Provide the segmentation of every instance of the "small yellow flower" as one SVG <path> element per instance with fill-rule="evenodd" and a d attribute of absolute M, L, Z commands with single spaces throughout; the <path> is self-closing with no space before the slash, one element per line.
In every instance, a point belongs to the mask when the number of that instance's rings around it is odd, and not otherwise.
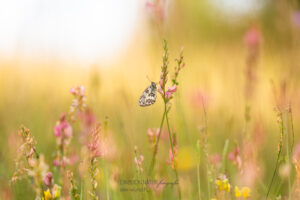
<path fill-rule="evenodd" d="M 211 200 L 218 200 L 215 198 L 211 198 Z"/>
<path fill-rule="evenodd" d="M 230 192 L 231 188 L 231 186 L 227 178 L 226 178 L 222 180 L 218 179 L 215 181 L 215 184 L 219 187 L 217 188 L 221 191 L 223 190 L 229 192 Z"/>
<path fill-rule="evenodd" d="M 244 187 L 240 190 L 236 185 L 235 188 L 235 197 L 238 197 L 236 198 L 243 196 L 241 197 L 246 198 L 250 197 L 251 190 L 249 189 L 251 188 L 245 187 Z"/>
<path fill-rule="evenodd" d="M 237 198 L 241 196 L 242 195 L 241 192 L 237 186 L 235 186 L 235 197 L 237 197 Z"/>
<path fill-rule="evenodd" d="M 243 186 L 242 191 L 243 198 L 245 198 L 249 197 L 251 192 L 250 188 L 246 187 L 244 187 Z"/>
<path fill-rule="evenodd" d="M 216 184 L 219 188 L 221 190 L 222 183 L 221 180 L 217 179 L 215 182 Z"/>
<path fill-rule="evenodd" d="M 231 186 L 228 182 L 227 188 L 227 192 L 230 192 L 231 188 Z"/>
<path fill-rule="evenodd" d="M 60 197 L 61 193 L 61 187 L 56 185 L 55 184 L 54 194 L 54 198 L 56 198 Z"/>
<path fill-rule="evenodd" d="M 44 192 L 44 199 L 46 200 L 50 200 L 52 197 L 49 189 L 45 191 Z"/>

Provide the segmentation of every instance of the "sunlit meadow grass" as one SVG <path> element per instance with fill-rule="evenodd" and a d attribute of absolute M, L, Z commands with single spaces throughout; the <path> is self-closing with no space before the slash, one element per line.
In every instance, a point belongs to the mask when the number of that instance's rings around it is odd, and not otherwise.
<path fill-rule="evenodd" d="M 271 54 L 263 50 L 262 36 L 258 27 L 252 25 L 244 36 L 244 43 L 234 46 L 221 47 L 215 50 L 193 48 L 193 44 L 187 44 L 183 54 L 178 45 L 169 45 L 164 41 L 162 49 L 151 57 L 153 67 L 143 62 L 144 57 L 139 58 L 128 58 L 127 65 L 133 65 L 125 69 L 115 67 L 102 69 L 92 66 L 90 70 L 67 68 L 45 68 L 45 72 L 32 67 L 30 71 L 21 68 L 16 72 L 8 67 L 2 69 L 0 109 L 1 152 L 0 175 L 0 199 L 211 199 L 298 199 L 300 187 L 298 130 L 299 110 L 299 87 L 297 77 L 282 78 L 282 73 L 280 56 L 289 56 L 289 52 Z M 158 82 L 157 102 L 152 106 L 145 108 L 138 107 L 137 101 L 141 92 L 149 83 L 147 76 Z M 73 86 L 79 82 L 84 86 Z M 163 63 L 159 60 L 162 53 Z"/>

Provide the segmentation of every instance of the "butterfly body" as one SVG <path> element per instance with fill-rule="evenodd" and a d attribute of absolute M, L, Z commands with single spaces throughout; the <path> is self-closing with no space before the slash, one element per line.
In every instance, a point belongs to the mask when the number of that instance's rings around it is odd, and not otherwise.
<path fill-rule="evenodd" d="M 145 89 L 143 93 L 139 99 L 139 103 L 138 101 L 139 106 L 143 107 L 151 105 L 155 103 L 157 94 L 156 93 L 157 87 L 156 89 L 156 84 L 153 82 L 151 82 L 151 85 L 147 88 Z"/>

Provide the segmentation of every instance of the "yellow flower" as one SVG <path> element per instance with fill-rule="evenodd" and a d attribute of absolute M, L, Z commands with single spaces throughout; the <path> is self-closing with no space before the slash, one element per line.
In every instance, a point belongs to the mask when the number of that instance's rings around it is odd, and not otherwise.
<path fill-rule="evenodd" d="M 246 187 L 244 187 L 243 186 L 242 191 L 243 198 L 246 198 L 250 196 L 250 192 L 251 192 L 250 188 Z"/>
<path fill-rule="evenodd" d="M 223 190 L 229 192 L 230 192 L 231 187 L 230 183 L 229 183 L 227 178 L 226 178 L 223 180 L 217 179 L 215 182 L 221 192 Z"/>
<path fill-rule="evenodd" d="M 241 192 L 237 186 L 235 186 L 235 197 L 237 197 L 237 198 L 241 196 L 242 195 Z"/>
<path fill-rule="evenodd" d="M 211 198 L 211 200 L 218 200 L 215 198 Z"/>
<path fill-rule="evenodd" d="M 231 188 L 231 186 L 228 182 L 227 188 L 227 192 L 230 192 Z"/>
<path fill-rule="evenodd" d="M 52 197 L 49 189 L 45 191 L 44 192 L 44 198 L 42 199 L 49 200 L 52 198 Z"/>
<path fill-rule="evenodd" d="M 241 197 L 245 198 L 249 197 L 251 192 L 250 188 L 246 187 L 244 187 L 240 190 L 236 185 L 235 188 L 235 197 L 239 197 L 243 196 Z"/>
<path fill-rule="evenodd" d="M 219 188 L 221 191 L 222 184 L 221 180 L 217 179 L 215 182 L 216 184 Z"/>
<path fill-rule="evenodd" d="M 54 192 L 54 198 L 56 198 L 60 197 L 61 193 L 61 187 L 57 185 L 55 185 Z"/>

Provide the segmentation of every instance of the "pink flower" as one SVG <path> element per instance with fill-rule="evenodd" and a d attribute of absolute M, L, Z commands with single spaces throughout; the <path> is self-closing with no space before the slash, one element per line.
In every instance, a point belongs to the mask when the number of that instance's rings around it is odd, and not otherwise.
<path fill-rule="evenodd" d="M 294 149 L 293 156 L 293 161 L 295 162 L 299 162 L 300 160 L 300 142 L 299 142 Z"/>
<path fill-rule="evenodd" d="M 168 87 L 167 92 L 171 92 L 172 93 L 176 92 L 177 88 L 177 85 L 172 85 L 174 86 Z"/>
<path fill-rule="evenodd" d="M 292 21 L 295 26 L 299 28 L 300 26 L 300 11 L 297 11 L 293 13 L 292 16 Z"/>
<path fill-rule="evenodd" d="M 44 184 L 48 186 L 48 188 L 51 184 L 52 183 L 52 179 L 53 177 L 51 172 L 48 172 L 43 179 Z"/>
<path fill-rule="evenodd" d="M 169 158 L 166 160 L 167 164 L 171 165 L 174 170 L 177 160 L 177 146 L 174 146 L 173 148 L 174 152 L 174 156 L 173 158 L 173 153 L 171 149 L 169 151 Z"/>
<path fill-rule="evenodd" d="M 254 48 L 259 46 L 261 42 L 261 34 L 258 28 L 254 26 L 253 26 L 249 29 L 248 29 L 244 37 L 244 41 L 246 45 L 250 48 Z"/>
<path fill-rule="evenodd" d="M 91 135 L 91 139 L 88 145 L 88 148 L 91 154 L 91 158 L 92 157 L 94 158 L 99 157 L 103 155 L 101 151 L 100 150 L 100 135 L 101 125 L 99 122 L 96 126 L 96 128 L 92 131 Z"/>
<path fill-rule="evenodd" d="M 161 86 L 158 87 L 158 92 L 163 95 L 163 92 Z"/>
<path fill-rule="evenodd" d="M 240 155 L 240 148 L 238 147 L 236 147 L 232 153 L 231 151 L 228 155 L 228 159 L 231 161 L 240 169 L 242 165 L 242 161 Z"/>
<path fill-rule="evenodd" d="M 148 1 L 146 2 L 145 6 L 148 11 L 154 15 L 157 19 L 158 20 L 162 22 L 164 20 L 165 16 L 165 12 L 166 12 L 164 8 L 165 4 L 165 0 L 159 0 L 157 1 L 152 2 Z"/>
<path fill-rule="evenodd" d="M 209 93 L 206 92 L 199 89 L 195 91 L 192 91 L 190 95 L 188 96 L 190 96 L 190 100 L 193 105 L 198 107 L 202 108 L 204 104 L 204 107 L 207 107 L 208 104 L 211 100 L 212 99 Z"/>
<path fill-rule="evenodd" d="M 60 137 L 61 133 L 59 125 L 56 125 L 54 129 L 54 134 L 56 137 Z"/>
<path fill-rule="evenodd" d="M 53 165 L 57 167 L 58 166 L 60 165 L 58 158 L 55 158 L 53 161 Z"/>
<path fill-rule="evenodd" d="M 177 88 L 177 87 L 178 86 L 174 85 L 170 87 L 169 86 L 165 94 L 166 99 L 170 99 L 171 98 L 173 93 L 176 92 Z"/>
<path fill-rule="evenodd" d="M 71 94 L 75 95 L 76 91 L 75 88 L 71 88 L 70 91 Z"/>
<path fill-rule="evenodd" d="M 148 128 L 147 132 L 149 141 L 151 143 L 154 145 L 155 145 L 156 141 L 160 131 L 160 129 L 158 128 L 155 130 L 151 130 L 153 129 Z"/>
<path fill-rule="evenodd" d="M 57 138 L 59 137 L 63 137 L 61 136 L 68 138 L 72 137 L 72 129 L 71 125 L 67 122 L 65 115 L 66 114 L 62 114 L 59 120 L 54 128 L 54 134 Z"/>
<path fill-rule="evenodd" d="M 166 96 L 165 94 L 166 99 L 170 99 L 172 95 L 172 93 L 170 92 L 166 92 Z"/>
<path fill-rule="evenodd" d="M 70 89 L 70 93 L 77 96 L 84 96 L 85 90 L 84 86 L 80 85 L 81 86 L 77 86 L 75 89 L 74 87 Z"/>
<path fill-rule="evenodd" d="M 72 128 L 68 123 L 68 127 L 67 125 L 66 128 L 64 130 L 65 136 L 68 138 L 72 137 L 72 132 L 73 134 L 72 129 Z"/>
<path fill-rule="evenodd" d="M 142 166 L 144 161 L 144 156 L 142 155 L 138 156 L 140 157 L 135 156 L 134 159 L 134 163 L 135 163 L 138 170 L 142 172 L 143 170 Z"/>
<path fill-rule="evenodd" d="M 210 163 L 213 165 L 219 164 L 220 163 L 222 159 L 220 154 L 214 154 L 210 156 Z"/>

